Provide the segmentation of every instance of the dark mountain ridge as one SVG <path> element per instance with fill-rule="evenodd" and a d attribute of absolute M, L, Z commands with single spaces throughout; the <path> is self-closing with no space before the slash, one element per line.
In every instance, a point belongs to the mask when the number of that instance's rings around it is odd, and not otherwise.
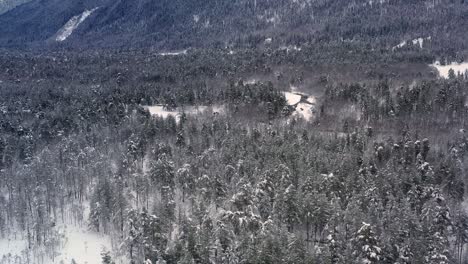
<path fill-rule="evenodd" d="M 169 1 L 139 0 L 135 1 L 125 0 L 111 1 L 35 0 L 19 6 L 0 16 L 0 47 L 25 47 L 50 45 L 55 46 L 54 36 L 70 19 L 81 14 L 87 10 L 98 9 L 78 25 L 67 40 L 59 43 L 59 47 L 155 47 L 165 49 L 174 49 L 192 47 L 213 47 L 240 46 L 255 47 L 267 45 L 278 46 L 312 43 L 353 42 L 359 41 L 369 45 L 369 49 L 380 48 L 391 48 L 402 41 L 420 38 L 431 38 L 430 45 L 426 43 L 425 48 L 440 50 L 466 50 L 466 35 L 462 33 L 468 24 L 468 2 L 450 0 L 434 1 L 410 0 L 368 1 L 358 0 L 352 1 L 330 0 L 313 1 L 307 0 L 284 0 L 254 1 L 250 0 L 218 1 L 181 0 Z"/>

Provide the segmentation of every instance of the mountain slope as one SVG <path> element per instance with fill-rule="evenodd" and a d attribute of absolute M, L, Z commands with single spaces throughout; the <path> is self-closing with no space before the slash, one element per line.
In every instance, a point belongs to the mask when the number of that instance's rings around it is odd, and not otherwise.
<path fill-rule="evenodd" d="M 63 45 L 105 47 L 154 46 L 168 48 L 177 48 L 199 46 L 247 45 L 252 46 L 262 45 L 266 38 L 274 38 L 276 44 L 297 44 L 309 42 L 360 41 L 379 46 L 389 46 L 398 44 L 403 40 L 431 36 L 438 48 L 452 47 L 458 49 L 466 49 L 464 29 L 468 24 L 468 4 L 463 1 L 384 0 L 380 1 L 306 0 L 272 0 L 268 1 L 240 0 L 231 1 L 169 0 L 156 1 L 152 0 L 82 1 L 35 0 L 27 4 L 22 5 L 0 16 L 0 45 L 14 47 L 35 44 L 41 45 L 49 40 L 72 18 L 94 8 L 100 8 L 83 22 Z"/>
<path fill-rule="evenodd" d="M 0 0 L 0 14 L 4 13 L 12 9 L 17 6 L 30 1 L 31 0 Z"/>
<path fill-rule="evenodd" d="M 73 1 L 67 0 L 63 1 L 59 0 L 40 0 L 27 3 L 11 10 L 0 16 L 0 32 L 2 44 L 6 46 L 10 46 L 23 45 L 45 41 L 54 35 L 69 19 L 78 14 L 99 4 L 100 1 Z"/>

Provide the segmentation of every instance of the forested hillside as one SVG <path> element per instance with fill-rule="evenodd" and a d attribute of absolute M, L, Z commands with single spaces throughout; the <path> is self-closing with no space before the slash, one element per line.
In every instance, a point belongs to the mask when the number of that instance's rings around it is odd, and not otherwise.
<path fill-rule="evenodd" d="M 27 2 L 0 0 L 0 264 L 281 264 L 468 264 L 468 177 L 468 74 L 467 51 L 468 1 L 455 0 L 78 0 L 34 0 Z"/>
<path fill-rule="evenodd" d="M 30 0 L 3 0 L 1 1 L 0 2 L 0 14 L 4 13 L 12 9 L 17 6 L 27 2 Z"/>
<path fill-rule="evenodd" d="M 452 74 L 449 79 L 440 79 L 424 62 L 425 56 L 412 55 L 410 48 L 406 56 L 422 62 L 411 63 L 390 52 L 385 60 L 393 62 L 379 66 L 359 55 L 335 57 L 345 63 L 340 67 L 306 51 L 259 53 L 248 50 L 235 52 L 195 50 L 179 55 L 149 55 L 145 52 L 59 53 L 44 55 L 4 52 L 1 59 L 0 88 L 1 139 L 0 144 L 0 245 L 20 245 L 14 254 L 3 256 L 0 263 L 86 263 L 90 263 L 252 263 L 465 263 L 468 218 L 466 212 L 467 83 L 465 76 Z M 295 116 L 287 92 L 293 89 L 316 96 L 310 121 Z M 160 105 L 167 110 L 195 105 L 222 106 L 224 110 L 208 110 L 199 114 L 187 112 L 177 116 L 151 116 L 147 106 Z M 89 253 L 64 255 L 70 245 Z M 92 242 L 89 231 L 108 242 Z M 74 230 L 79 230 L 82 236 L 71 236 Z M 364 58 L 358 64 L 353 56 Z M 96 250 L 103 255 L 92 255 Z"/>
<path fill-rule="evenodd" d="M 56 48 L 54 36 L 73 16 L 77 16 L 87 10 L 98 9 L 77 27 L 69 39 L 57 46 L 79 48 L 116 47 L 120 48 L 151 47 L 159 49 L 180 49 L 194 47 L 263 47 L 264 45 L 276 47 L 292 45 L 300 46 L 304 44 L 329 44 L 347 42 L 358 44 L 368 49 L 390 49 L 403 41 L 410 41 L 420 38 L 427 39 L 422 48 L 438 52 L 457 54 L 466 50 L 466 34 L 464 34 L 468 21 L 466 17 L 468 5 L 465 1 L 439 0 L 386 0 L 382 1 L 356 0 L 351 1 L 335 0 L 273 0 L 265 1 L 247 0 L 225 1 L 209 1 L 187 0 L 182 1 L 124 0 L 112 1 L 106 0 L 94 1 L 52 0 L 42 1 L 36 0 L 10 11 L 0 17 L 0 45 L 11 47 L 34 47 L 47 45 Z"/>

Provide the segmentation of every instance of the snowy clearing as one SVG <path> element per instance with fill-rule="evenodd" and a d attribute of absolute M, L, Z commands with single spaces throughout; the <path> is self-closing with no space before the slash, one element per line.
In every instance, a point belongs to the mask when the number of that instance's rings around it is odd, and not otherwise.
<path fill-rule="evenodd" d="M 56 41 L 61 42 L 65 41 L 78 27 L 78 26 L 86 20 L 92 13 L 98 9 L 99 8 L 93 8 L 95 9 L 85 11 L 81 14 L 73 17 L 60 29 L 57 33 Z"/>
<path fill-rule="evenodd" d="M 119 253 L 112 246 L 110 236 L 101 234 L 88 230 L 86 221 L 80 221 L 72 220 L 69 215 L 67 220 L 59 220 L 59 224 L 52 228 L 52 232 L 46 244 L 36 246 L 33 241 L 29 249 L 27 234 L 14 226 L 4 238 L 0 238 L 0 264 L 8 264 L 12 263 L 19 264 L 27 263 L 42 264 L 67 264 L 71 263 L 84 264 L 101 264 L 103 250 L 113 253 Z M 89 202 L 85 202 L 86 206 L 77 208 L 83 215 L 83 219 L 88 219 L 89 215 Z M 114 257 L 116 264 L 122 264 L 127 263 L 124 257 Z M 69 212 L 75 211 L 71 207 L 66 210 Z"/>
<path fill-rule="evenodd" d="M 438 72 L 440 77 L 444 78 L 448 78 L 450 69 L 454 70 L 455 75 L 461 74 L 465 74 L 465 73 L 468 69 L 468 62 L 458 63 L 452 63 L 448 65 L 441 65 L 440 62 L 434 62 L 436 63 L 429 65 L 432 67 L 436 68 Z"/>
<path fill-rule="evenodd" d="M 174 117 L 178 122 L 181 114 L 184 113 L 194 115 L 201 114 L 210 110 L 214 113 L 224 114 L 226 109 L 224 105 L 202 106 L 194 106 L 178 107 L 172 110 L 167 110 L 165 106 L 159 105 L 153 106 L 144 106 L 149 111 L 151 115 L 166 118 L 170 116 Z"/>
<path fill-rule="evenodd" d="M 299 103 L 296 108 L 296 110 L 293 114 L 293 116 L 295 116 L 303 118 L 306 120 L 311 120 L 313 117 L 314 116 L 314 112 L 313 112 L 315 108 L 314 105 L 303 103 Z"/>
<path fill-rule="evenodd" d="M 27 237 L 19 237 L 16 239 L 12 237 L 0 239 L 0 264 L 13 263 L 29 263 L 26 259 L 34 260 L 34 263 L 54 264 L 69 263 L 73 260 L 79 264 L 101 264 L 101 253 L 103 250 L 110 251 L 112 250 L 110 238 L 87 230 L 74 225 L 69 226 L 64 226 L 57 228 L 59 234 L 62 239 L 60 246 L 54 250 L 42 246 L 38 248 L 28 249 Z"/>
<path fill-rule="evenodd" d="M 159 116 L 165 118 L 172 116 L 176 118 L 180 115 L 180 113 L 179 111 L 175 111 L 165 110 L 167 109 L 163 106 L 146 106 L 145 108 L 149 111 L 151 115 Z"/>
<path fill-rule="evenodd" d="M 61 251 L 60 255 L 54 259 L 53 263 L 70 263 L 73 258 L 77 262 L 75 263 L 100 264 L 101 262 L 101 252 L 104 250 L 111 251 L 111 243 L 110 238 L 75 226 L 64 227 L 63 232 L 65 239 L 64 247 Z"/>
<path fill-rule="evenodd" d="M 22 256 L 25 252 L 27 248 L 27 241 L 21 238 L 16 239 L 14 238 L 2 238 L 4 239 L 0 239 L 0 263 L 8 263 L 7 261 L 9 257 L 7 256 L 11 255 L 10 259 L 15 259 L 17 255 L 18 257 Z"/>
<path fill-rule="evenodd" d="M 317 99 L 315 96 L 311 96 L 307 94 L 299 92 L 297 88 L 293 86 L 290 86 L 291 92 L 284 92 L 288 105 L 295 107 L 295 110 L 291 117 L 299 117 L 309 121 L 314 117 L 316 107 Z"/>
<path fill-rule="evenodd" d="M 294 105 L 300 102 L 302 97 L 301 95 L 296 93 L 290 92 L 284 92 L 284 94 L 286 98 L 288 104 L 290 105 Z"/>

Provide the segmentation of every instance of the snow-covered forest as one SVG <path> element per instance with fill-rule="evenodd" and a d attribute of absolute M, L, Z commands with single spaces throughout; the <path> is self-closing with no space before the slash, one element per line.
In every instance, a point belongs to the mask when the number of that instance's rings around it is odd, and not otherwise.
<path fill-rule="evenodd" d="M 323 65 L 308 65 L 313 56 L 298 50 L 291 52 L 275 51 L 262 57 L 247 51 L 195 51 L 179 56 L 149 56 L 144 53 L 102 53 L 97 57 L 86 54 L 60 53 L 49 56 L 7 53 L 0 61 L 0 106 L 0 264 L 89 263 L 402 263 L 465 263 L 468 221 L 466 197 L 468 81 L 464 74 L 451 72 L 447 78 L 440 78 L 428 63 L 412 64 L 393 55 L 394 64 L 380 68 L 369 62 L 361 62 L 359 68 L 353 66 L 352 58 L 336 73 Z M 204 111 L 184 111 L 201 105 Z M 301 112 L 307 106 L 307 118 Z M 149 111 L 156 104 L 158 111 Z"/>

